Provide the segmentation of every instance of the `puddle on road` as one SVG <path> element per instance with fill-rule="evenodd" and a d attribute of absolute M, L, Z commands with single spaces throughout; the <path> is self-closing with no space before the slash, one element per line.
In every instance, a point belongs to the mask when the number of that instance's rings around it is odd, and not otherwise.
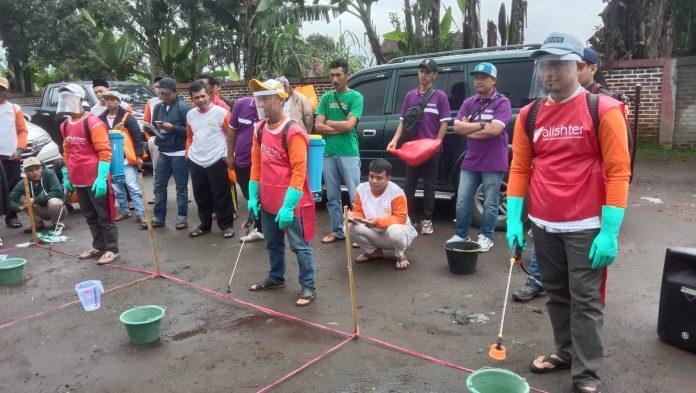
<path fill-rule="evenodd" d="M 203 323 L 195 328 L 174 333 L 162 335 L 162 341 L 180 341 L 202 334 L 206 334 L 215 331 L 220 331 L 229 332 L 235 330 L 244 330 L 253 329 L 268 323 L 275 321 L 275 319 L 270 317 L 258 314 L 254 314 L 236 318 L 234 316 L 218 315 L 210 317 L 202 318 Z"/>

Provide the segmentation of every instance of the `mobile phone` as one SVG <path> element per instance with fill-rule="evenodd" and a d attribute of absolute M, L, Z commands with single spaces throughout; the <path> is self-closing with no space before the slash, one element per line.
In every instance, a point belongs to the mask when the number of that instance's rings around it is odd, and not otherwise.
<path fill-rule="evenodd" d="M 368 221 L 362 218 L 358 217 L 351 217 L 350 216 L 349 221 L 360 224 L 366 225 L 370 225 L 372 224 Z"/>

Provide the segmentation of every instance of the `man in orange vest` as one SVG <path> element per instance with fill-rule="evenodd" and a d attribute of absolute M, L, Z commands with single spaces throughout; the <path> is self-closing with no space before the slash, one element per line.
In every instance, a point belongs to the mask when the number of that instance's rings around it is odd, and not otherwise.
<path fill-rule="evenodd" d="M 137 174 L 142 166 L 143 144 L 143 136 L 137 121 L 131 114 L 122 108 L 120 94 L 114 91 L 110 91 L 102 95 L 108 110 L 99 116 L 100 120 L 104 123 L 111 132 L 121 132 L 124 136 L 124 153 L 125 157 L 124 168 L 124 183 L 112 183 L 113 190 L 121 212 L 116 221 L 128 219 L 131 215 L 128 205 L 128 196 L 129 194 L 136 214 L 136 222 L 141 224 L 144 219 L 144 211 L 142 193 Z"/>
<path fill-rule="evenodd" d="M 84 110 L 81 104 L 85 94 L 83 88 L 75 84 L 69 84 L 59 89 L 59 99 L 56 112 L 69 116 L 60 126 L 63 139 L 63 155 L 66 166 L 62 168 L 64 188 L 67 192 L 76 191 L 81 210 L 88 223 L 93 239 L 91 249 L 79 255 L 80 259 L 98 258 L 97 264 L 109 264 L 118 258 L 118 231 L 113 219 L 115 215 L 112 195 L 109 194 L 109 174 L 111 159 L 111 149 L 107 130 L 104 124 L 95 116 Z"/>
<path fill-rule="evenodd" d="M 261 120 L 255 127 L 253 139 L 251 177 L 249 184 L 249 194 L 248 207 L 257 219 L 261 218 L 270 261 L 270 271 L 264 280 L 250 287 L 250 291 L 260 291 L 285 287 L 285 249 L 284 234 L 287 234 L 291 249 L 296 254 L 299 267 L 299 281 L 302 287 L 296 306 L 306 306 L 312 302 L 316 294 L 313 253 L 310 242 L 315 233 L 315 217 L 314 204 L 307 177 L 308 136 L 303 126 L 289 119 L 283 110 L 284 101 L 289 98 L 281 83 L 273 79 L 262 82 L 253 78 L 249 86 L 254 95 Z"/>
<path fill-rule="evenodd" d="M 578 83 L 578 75 L 586 65 L 582 60 L 584 44 L 572 34 L 552 33 L 532 56 L 535 61 L 535 83 L 545 94 L 531 96 L 544 97 L 522 109 L 516 121 L 513 142 L 513 153 L 508 188 L 507 238 L 511 249 L 516 245 L 524 246 L 522 211 L 526 194 L 542 285 L 550 298 L 547 305 L 554 334 L 555 350 L 551 355 L 535 358 L 530 366 L 530 371 L 542 374 L 570 368 L 574 393 L 599 393 L 601 382 L 598 374 L 603 358 L 602 331 L 606 267 L 614 261 L 618 250 L 617 238 L 627 202 L 630 168 L 627 135 L 622 103 L 604 95 L 592 95 Z"/>
<path fill-rule="evenodd" d="M 21 156 L 27 149 L 27 139 L 28 131 L 22 110 L 19 106 L 8 101 L 9 89 L 10 87 L 9 82 L 5 77 L 0 77 L 0 159 L 5 170 L 9 191 L 21 180 L 21 167 L 20 160 Z M 20 228 L 22 225 L 17 216 L 16 212 L 8 211 L 5 220 L 7 226 L 11 228 Z"/>

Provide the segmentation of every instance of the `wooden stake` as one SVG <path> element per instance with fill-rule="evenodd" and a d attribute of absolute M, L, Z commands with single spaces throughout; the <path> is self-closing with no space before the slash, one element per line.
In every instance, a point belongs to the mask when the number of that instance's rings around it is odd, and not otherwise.
<path fill-rule="evenodd" d="M 156 245 L 154 234 L 152 226 L 152 221 L 150 212 L 146 201 L 147 201 L 144 184 L 142 176 L 142 173 L 138 172 L 138 178 L 141 189 L 146 221 L 148 233 L 150 240 L 153 254 L 155 270 L 156 274 L 160 274 L 160 265 L 158 249 Z"/>
<path fill-rule="evenodd" d="M 352 317 L 354 334 L 358 335 L 359 332 L 358 327 L 357 313 L 356 290 L 354 277 L 352 267 L 352 247 L 350 238 L 350 234 L 348 216 L 348 207 L 344 205 L 344 213 L 345 233 L 347 265 L 349 279 L 351 299 L 352 309 Z"/>
<path fill-rule="evenodd" d="M 33 238 L 34 244 L 39 244 L 39 239 L 37 234 L 34 216 L 33 211 L 33 203 L 30 202 L 31 196 L 29 187 L 29 183 L 28 176 L 23 172 L 22 177 L 24 185 L 25 197 L 25 204 L 27 207 L 27 212 L 29 217 Z"/>

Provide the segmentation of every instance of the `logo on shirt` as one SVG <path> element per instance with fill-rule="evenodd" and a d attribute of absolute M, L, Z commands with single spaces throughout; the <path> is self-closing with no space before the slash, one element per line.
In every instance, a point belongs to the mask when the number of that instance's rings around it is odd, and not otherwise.
<path fill-rule="evenodd" d="M 67 136 L 65 139 L 68 143 L 72 143 L 83 144 L 86 142 L 86 137 L 76 136 L 69 135 L 71 136 Z"/>
<path fill-rule="evenodd" d="M 555 140 L 576 139 L 583 139 L 583 125 L 576 125 L 568 124 L 568 125 L 545 127 L 542 126 L 534 131 L 533 142 L 537 142 L 541 137 L 543 141 Z"/>
<path fill-rule="evenodd" d="M 277 158 L 282 158 L 281 154 L 278 150 L 266 145 L 262 143 L 260 147 L 260 149 L 261 153 L 270 156 Z"/>

